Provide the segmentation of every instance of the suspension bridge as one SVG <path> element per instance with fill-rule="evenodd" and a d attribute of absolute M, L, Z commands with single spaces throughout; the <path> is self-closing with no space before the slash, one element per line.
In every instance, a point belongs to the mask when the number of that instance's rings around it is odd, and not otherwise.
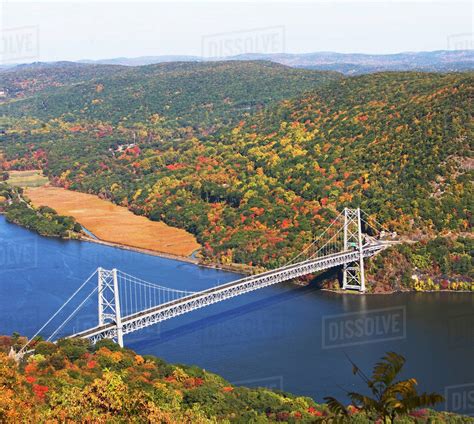
<path fill-rule="evenodd" d="M 343 275 L 342 289 L 364 292 L 366 288 L 364 266 L 365 259 L 398 242 L 386 238 L 384 228 L 374 219 L 360 209 L 345 208 L 318 237 L 313 240 L 305 249 L 282 267 L 243 278 L 198 292 L 179 290 L 146 281 L 117 269 L 107 269 L 99 268 L 88 278 L 38 331 L 29 341 L 33 340 L 39 335 L 57 318 L 89 283 L 96 281 L 93 288 L 51 334 L 46 340 L 55 341 L 60 333 L 89 301 L 97 302 L 97 324 L 83 331 L 75 332 L 66 337 L 77 337 L 90 340 L 93 344 L 104 338 L 113 340 L 123 347 L 123 336 L 183 314 L 265 287 L 335 267 L 342 267 Z M 25 353 L 28 348 L 28 343 L 19 353 Z M 365 233 L 364 229 L 372 234 Z"/>

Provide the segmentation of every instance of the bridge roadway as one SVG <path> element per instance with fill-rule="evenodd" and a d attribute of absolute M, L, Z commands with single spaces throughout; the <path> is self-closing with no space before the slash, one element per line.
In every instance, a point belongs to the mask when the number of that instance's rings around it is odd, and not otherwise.
<path fill-rule="evenodd" d="M 188 296 L 153 307 L 132 315 L 122 317 L 122 329 L 124 335 L 191 311 L 258 289 L 313 273 L 359 260 L 359 250 L 348 250 L 317 258 L 300 262 L 240 279 L 198 292 Z M 114 321 L 104 325 L 95 327 L 69 336 L 89 339 L 93 344 L 104 338 L 115 338 L 117 334 L 117 328 Z M 373 241 L 363 246 L 363 258 L 372 256 L 394 243 L 387 241 Z"/>

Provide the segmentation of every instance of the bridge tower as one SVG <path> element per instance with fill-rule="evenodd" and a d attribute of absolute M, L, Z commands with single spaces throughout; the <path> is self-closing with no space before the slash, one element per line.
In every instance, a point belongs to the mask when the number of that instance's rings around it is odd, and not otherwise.
<path fill-rule="evenodd" d="M 119 293 L 117 273 L 117 269 L 107 270 L 100 267 L 98 269 L 98 320 L 99 326 L 109 323 L 114 323 L 116 326 L 116 342 L 122 347 L 124 346 L 123 341 L 123 334 L 121 318 L 120 300 Z"/>
<path fill-rule="evenodd" d="M 343 289 L 354 289 L 364 293 L 365 289 L 365 278 L 363 254 L 363 243 L 360 208 L 354 209 L 344 208 L 344 251 L 351 250 L 359 250 L 359 258 L 356 262 L 348 263 L 343 265 Z"/>

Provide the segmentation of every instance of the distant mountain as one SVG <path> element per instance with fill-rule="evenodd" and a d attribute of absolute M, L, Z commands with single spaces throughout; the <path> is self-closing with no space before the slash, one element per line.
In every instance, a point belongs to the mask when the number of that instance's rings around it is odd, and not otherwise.
<path fill-rule="evenodd" d="M 334 70 L 349 75 L 371 73 L 385 71 L 425 71 L 446 72 L 461 71 L 474 69 L 474 50 L 413 52 L 385 55 L 347 54 L 328 52 L 312 53 L 299 55 L 295 54 L 269 55 L 269 60 L 290 66 L 321 70 Z M 266 58 L 258 55 L 252 58 L 262 60 Z M 243 55 L 242 59 L 251 59 Z"/>
<path fill-rule="evenodd" d="M 277 54 L 249 54 L 220 58 L 206 58 L 194 56 L 148 56 L 133 58 L 116 58 L 92 61 L 84 60 L 79 62 L 88 63 L 133 66 L 139 66 L 166 62 L 181 61 L 191 62 L 223 60 L 266 60 L 293 67 L 306 68 L 318 70 L 328 70 L 337 71 L 349 75 L 363 74 L 384 71 L 428 71 L 447 72 L 474 69 L 474 50 L 442 50 L 430 52 L 408 52 L 382 55 L 372 54 L 349 54 L 330 52 L 321 52 L 298 54 L 285 53 Z"/>
<path fill-rule="evenodd" d="M 164 55 L 162 56 L 145 56 L 133 58 L 128 58 L 124 57 L 108 59 L 96 60 L 81 60 L 77 63 L 94 64 L 107 64 L 112 65 L 135 66 L 141 66 L 153 64 L 172 62 L 196 62 L 204 60 L 199 57 L 195 56 L 177 55 Z"/>
<path fill-rule="evenodd" d="M 330 52 L 320 52 L 296 54 L 289 53 L 271 54 L 248 54 L 219 58 L 208 58 L 196 56 L 184 55 L 145 56 L 132 58 L 123 57 L 97 60 L 80 60 L 76 62 L 59 62 L 37 63 L 22 65 L 0 65 L 0 73 L 7 71 L 16 71 L 20 69 L 54 66 L 90 65 L 143 66 L 162 63 L 179 62 L 243 61 L 260 60 L 269 61 L 297 68 L 302 68 L 325 71 L 335 71 L 348 75 L 356 75 L 387 71 L 414 71 L 437 72 L 456 72 L 474 69 L 474 50 L 441 50 L 429 52 L 407 52 L 395 54 L 350 54 Z"/>
<path fill-rule="evenodd" d="M 12 68 L 18 65 L 12 64 L 0 64 L 0 72 L 1 72 L 10 68 Z"/>

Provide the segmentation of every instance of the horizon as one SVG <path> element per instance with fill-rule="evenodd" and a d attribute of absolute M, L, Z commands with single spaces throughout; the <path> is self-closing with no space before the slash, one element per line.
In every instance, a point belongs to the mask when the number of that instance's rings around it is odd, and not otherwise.
<path fill-rule="evenodd" d="M 70 62 L 93 61 L 98 61 L 122 59 L 127 59 L 131 60 L 135 59 L 146 58 L 175 57 L 185 57 L 202 59 L 205 61 L 217 61 L 221 59 L 237 58 L 241 56 L 247 56 L 256 55 L 261 56 L 294 55 L 305 56 L 303 55 L 322 54 L 354 55 L 373 56 L 390 56 L 406 54 L 417 54 L 443 52 L 474 52 L 474 48 L 469 49 L 451 50 L 447 49 L 431 50 L 410 50 L 391 53 L 365 53 L 357 51 L 349 52 L 332 51 L 328 50 L 300 52 L 285 52 L 267 53 L 261 52 L 243 53 L 239 55 L 232 56 L 214 57 L 199 56 L 182 54 L 151 55 L 139 56 L 124 56 L 106 57 L 98 59 L 83 58 L 81 59 L 70 61 Z M 66 60 L 59 60 L 56 62 L 64 61 L 68 61 Z"/>
<path fill-rule="evenodd" d="M 0 0 L 0 380 L 8 383 L 0 393 L 0 423 L 53 422 L 286 423 L 335 422 L 474 423 L 474 231 L 474 162 L 472 154 L 472 91 L 474 87 L 473 1 L 421 0 L 259 0 L 176 0 L 142 0 L 145 4 L 125 0 L 37 0 Z"/>
<path fill-rule="evenodd" d="M 383 1 L 361 2 L 347 0 L 343 2 L 328 3 L 324 1 L 288 3 L 284 2 L 224 3 L 209 2 L 183 3 L 150 2 L 142 3 L 114 2 L 59 3 L 11 1 L 0 6 L 0 20 L 3 46 L 0 50 L 1 64 L 68 61 L 72 62 L 167 56 L 190 56 L 209 59 L 231 57 L 246 54 L 298 54 L 329 53 L 375 55 L 387 55 L 455 50 L 473 50 L 472 2 L 401 2 Z M 31 47 L 27 55 L 20 50 L 26 46 Z"/>
<path fill-rule="evenodd" d="M 96 59 L 85 58 L 74 60 L 61 59 L 48 61 L 35 60 L 15 63 L 10 63 L 4 64 L 0 62 L 0 67 L 12 67 L 26 65 L 42 64 L 65 63 L 98 64 L 104 64 L 99 62 L 104 62 L 118 60 L 158 59 L 161 58 L 183 58 L 159 63 L 174 62 L 187 62 L 187 59 L 196 59 L 202 62 L 213 62 L 234 60 L 251 61 L 267 60 L 265 59 L 237 59 L 241 56 L 264 55 L 269 57 L 281 55 L 296 56 L 334 54 L 348 56 L 374 56 L 378 57 L 383 56 L 410 55 L 425 54 L 429 53 L 448 52 L 458 53 L 463 52 L 474 52 L 474 49 L 448 50 L 441 50 L 411 51 L 403 51 L 392 53 L 379 54 L 373 53 L 363 53 L 357 52 L 343 53 L 335 51 L 320 51 L 296 53 L 292 52 L 270 53 L 244 53 L 240 55 L 220 57 L 208 57 L 176 54 L 164 55 L 130 56 L 107 57 Z M 123 65 L 126 66 L 144 66 L 142 65 Z M 349 64 L 351 62 L 344 62 Z"/>

